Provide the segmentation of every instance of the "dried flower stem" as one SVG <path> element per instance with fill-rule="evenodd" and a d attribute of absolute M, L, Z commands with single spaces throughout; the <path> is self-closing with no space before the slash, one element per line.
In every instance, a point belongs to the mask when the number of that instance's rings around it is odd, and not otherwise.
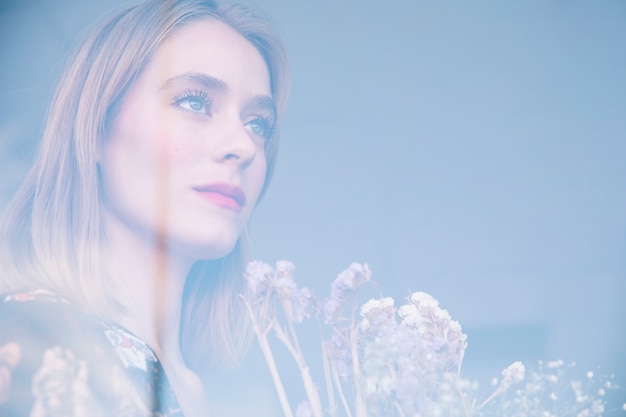
<path fill-rule="evenodd" d="M 277 337 L 287 348 L 290 352 L 298 365 L 300 369 L 303 383 L 314 417 L 323 417 L 323 412 L 319 395 L 316 387 L 310 375 L 308 367 L 299 349 L 299 346 L 296 339 L 292 342 L 282 328 L 276 322 L 273 327 Z M 292 327 L 292 334 L 295 338 L 295 332 Z"/>
<path fill-rule="evenodd" d="M 358 327 L 355 323 L 355 308 L 353 308 L 350 335 L 350 341 L 352 361 L 353 377 L 355 393 L 355 411 L 356 417 L 367 417 L 366 405 L 363 396 L 363 391 L 362 386 L 360 364 L 358 352 Z"/>
<path fill-rule="evenodd" d="M 478 406 L 475 410 L 476 411 L 480 410 L 482 408 L 490 402 L 504 391 L 502 385 L 500 385 L 494 392 Z"/>
<path fill-rule="evenodd" d="M 321 350 L 322 348 L 322 359 L 323 363 L 324 375 L 329 407 L 329 412 L 332 417 L 336 417 L 337 407 L 334 395 L 333 384 L 331 378 L 331 373 L 330 364 L 325 345 L 322 336 Z"/>
<path fill-rule="evenodd" d="M 350 408 L 343 392 L 342 386 L 337 373 L 335 366 L 331 362 L 332 370 L 333 380 L 337 389 L 346 413 L 347 417 L 352 417 L 352 412 L 351 414 Z"/>
<path fill-rule="evenodd" d="M 462 403 L 466 416 L 467 417 L 472 417 L 473 413 L 466 400 L 463 394 L 458 382 L 458 378 L 460 374 L 460 368 L 459 366 L 459 371 L 454 379 L 456 389 L 460 399 L 461 399 Z"/>
<path fill-rule="evenodd" d="M 291 337 L 295 350 L 297 353 L 299 358 L 304 362 L 303 356 L 301 350 L 297 336 L 297 334 L 293 325 L 293 321 L 291 320 L 287 320 L 289 330 Z M 283 303 L 284 308 L 286 308 L 288 304 L 287 303 Z"/>
<path fill-rule="evenodd" d="M 261 330 L 253 312 L 250 303 L 243 299 L 253 324 L 253 329 L 257 337 L 258 342 L 270 372 L 283 411 L 284 417 L 294 417 L 290 407 L 285 390 L 280 377 L 267 337 L 267 332 Z"/>

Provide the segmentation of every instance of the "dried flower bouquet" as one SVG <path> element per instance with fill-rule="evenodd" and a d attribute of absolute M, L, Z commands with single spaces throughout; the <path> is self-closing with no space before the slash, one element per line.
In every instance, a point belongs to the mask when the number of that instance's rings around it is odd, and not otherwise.
<path fill-rule="evenodd" d="M 246 268 L 247 291 L 242 296 L 252 322 L 254 331 L 270 371 L 285 417 L 294 417 L 294 413 L 280 376 L 269 338 L 272 333 L 288 350 L 299 368 L 307 399 L 300 402 L 295 412 L 295 417 L 437 417 L 561 417 L 566 416 L 583 417 L 600 416 L 606 414 L 604 396 L 606 391 L 619 388 L 607 377 L 599 379 L 587 372 L 585 380 L 568 379 L 567 371 L 573 367 L 560 361 L 540 362 L 538 369 L 528 373 L 521 362 L 515 362 L 503 370 L 500 378 L 494 379 L 491 394 L 482 399 L 478 398 L 478 384 L 461 376 L 461 368 L 467 342 L 460 325 L 431 295 L 423 292 L 413 292 L 405 303 L 397 308 L 393 298 L 371 299 L 357 309 L 356 291 L 372 278 L 368 265 L 353 263 L 332 282 L 330 295 L 317 303 L 308 288 L 299 288 L 294 281 L 294 265 L 287 261 L 278 261 L 274 267 L 254 260 Z M 321 358 L 325 379 L 325 403 L 321 398 L 301 349 L 295 325 L 312 316 L 317 317 L 322 331 Z"/>

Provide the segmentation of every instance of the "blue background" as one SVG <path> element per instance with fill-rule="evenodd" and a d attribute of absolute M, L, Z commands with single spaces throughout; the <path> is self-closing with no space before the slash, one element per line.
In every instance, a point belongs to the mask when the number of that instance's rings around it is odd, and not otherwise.
<path fill-rule="evenodd" d="M 282 129 L 280 157 L 273 183 L 251 222 L 255 257 L 270 262 L 285 258 L 297 264 L 297 281 L 324 297 L 331 280 L 352 261 L 370 263 L 376 283 L 367 296 L 393 296 L 399 305 L 410 291 L 423 290 L 432 293 L 469 334 L 465 373 L 487 381 L 514 360 L 557 359 L 576 360 L 580 373 L 600 366 L 596 373 L 613 373 L 626 387 L 626 3 L 622 1 L 420 1 L 325 0 L 311 1 L 259 0 L 285 41 L 292 67 L 291 99 Z M 2 1 L 0 8 L 0 196 L 3 203 L 20 180 L 31 160 L 53 85 L 74 42 L 95 19 L 129 1 Z M 242 371 L 217 377 L 215 402 L 228 409 L 243 392 L 250 401 L 238 402 L 241 415 L 276 405 L 264 366 L 254 348 Z M 239 390 L 232 397 L 217 390 L 230 383 Z M 251 378 L 249 386 L 240 383 L 242 377 Z"/>

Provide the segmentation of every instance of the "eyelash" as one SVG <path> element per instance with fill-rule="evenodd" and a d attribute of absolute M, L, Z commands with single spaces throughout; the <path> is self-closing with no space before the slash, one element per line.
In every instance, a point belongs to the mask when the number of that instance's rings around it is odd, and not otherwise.
<path fill-rule="evenodd" d="M 264 138 L 266 141 L 270 140 L 273 136 L 276 130 L 275 121 L 274 119 L 270 117 L 256 116 L 245 124 L 248 125 L 253 122 L 260 122 L 265 132 L 261 134 L 256 134 L 258 133 L 252 132 L 252 133 Z"/>
<path fill-rule="evenodd" d="M 188 112 L 202 114 L 202 112 L 196 111 L 183 107 L 181 104 L 185 102 L 188 102 L 192 99 L 198 100 L 202 102 L 204 107 L 205 112 L 204 114 L 210 115 L 210 111 L 212 107 L 212 101 L 207 92 L 202 90 L 188 90 L 176 96 L 172 100 L 172 104 L 178 107 L 183 110 Z"/>
<path fill-rule="evenodd" d="M 212 101 L 207 92 L 202 90 L 188 90 L 176 96 L 172 100 L 172 104 L 185 111 L 193 113 L 210 115 L 210 113 L 212 106 Z M 245 123 L 248 125 L 253 122 L 260 122 L 265 132 L 263 134 L 259 134 L 252 132 L 254 134 L 264 138 L 267 141 L 273 137 L 276 130 L 276 122 L 273 117 L 257 116 Z M 192 99 L 198 100 L 203 103 L 205 112 L 204 113 L 186 108 L 181 105 L 182 103 L 187 102 Z"/>

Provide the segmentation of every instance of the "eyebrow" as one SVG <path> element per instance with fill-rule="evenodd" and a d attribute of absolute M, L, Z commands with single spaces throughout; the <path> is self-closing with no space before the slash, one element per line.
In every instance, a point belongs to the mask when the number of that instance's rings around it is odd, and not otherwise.
<path fill-rule="evenodd" d="M 189 82 L 198 84 L 202 85 L 206 89 L 223 91 L 227 90 L 227 85 L 221 80 L 203 73 L 189 72 L 187 73 L 180 74 L 168 79 L 159 89 L 160 90 L 166 89 L 178 83 L 183 82 Z"/>
<path fill-rule="evenodd" d="M 277 115 L 277 110 L 274 101 L 271 97 L 264 95 L 258 95 L 253 97 L 249 105 L 250 107 L 262 109 L 271 113 L 271 117 L 276 121 Z"/>

